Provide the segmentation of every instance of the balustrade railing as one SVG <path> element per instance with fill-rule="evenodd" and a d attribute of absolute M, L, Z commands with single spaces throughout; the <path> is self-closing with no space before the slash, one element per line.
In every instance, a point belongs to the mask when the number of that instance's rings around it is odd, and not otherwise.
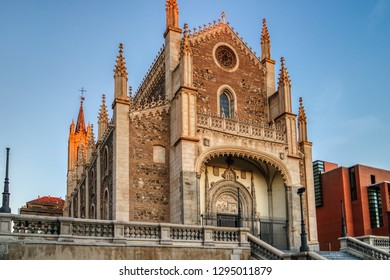
<path fill-rule="evenodd" d="M 153 225 L 130 225 L 126 224 L 124 227 L 125 231 L 124 232 L 124 237 L 127 239 L 151 239 L 149 240 L 155 239 L 159 239 L 160 235 L 160 230 L 159 226 Z"/>
<path fill-rule="evenodd" d="M 363 259 L 385 260 L 389 260 L 390 258 L 390 254 L 382 250 L 355 238 L 349 237 L 341 237 L 343 238 L 339 238 L 341 247 L 340 251 L 345 251 L 352 255 L 354 255 Z"/>
<path fill-rule="evenodd" d="M 285 254 L 281 251 L 270 245 L 258 238 L 250 234 L 248 234 L 248 239 L 250 244 L 252 256 L 259 259 L 268 260 L 283 260 L 285 256 Z"/>
<path fill-rule="evenodd" d="M 64 217 L 52 217 L 25 215 L 6 214 L 0 214 L 0 239 L 3 237 L 26 240 L 31 239 L 58 241 L 75 242 L 95 241 L 102 242 L 130 244 L 140 242 L 152 242 L 154 244 L 160 244 L 171 245 L 177 243 L 183 244 L 204 245 L 243 246 L 248 247 L 247 236 L 249 229 L 243 228 L 229 228 L 206 226 L 148 223 L 81 219 Z"/>
<path fill-rule="evenodd" d="M 27 219 L 22 216 L 18 216 L 13 219 L 12 231 L 13 233 L 26 234 L 52 235 L 58 235 L 60 231 L 60 224 L 56 218 L 48 217 L 46 219 L 42 219 L 37 216 L 32 216 Z"/>
<path fill-rule="evenodd" d="M 197 117 L 197 125 L 200 127 L 219 131 L 231 134 L 250 137 L 256 139 L 265 140 L 282 143 L 286 143 L 285 128 L 274 125 L 269 125 L 265 123 L 246 122 L 240 121 L 234 118 L 226 118 L 220 117 L 216 115 L 208 114 L 202 112 L 198 112 Z"/>
<path fill-rule="evenodd" d="M 385 236 L 380 236 L 369 235 L 365 236 L 357 237 L 355 238 L 357 239 L 373 246 L 379 248 L 383 249 L 387 251 L 388 251 L 390 247 L 390 241 L 389 237 Z"/>

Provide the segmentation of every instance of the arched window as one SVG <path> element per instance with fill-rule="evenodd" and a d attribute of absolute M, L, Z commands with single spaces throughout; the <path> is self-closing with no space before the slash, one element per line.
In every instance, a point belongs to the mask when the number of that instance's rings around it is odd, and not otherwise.
<path fill-rule="evenodd" d="M 222 117 L 228 118 L 232 118 L 234 115 L 234 99 L 232 94 L 227 90 L 225 90 L 221 92 L 219 96 L 219 115 Z"/>
<path fill-rule="evenodd" d="M 103 165 L 103 173 L 105 176 L 108 175 L 109 158 L 109 156 L 108 147 L 106 146 L 104 150 Z"/>
<path fill-rule="evenodd" d="M 91 205 L 90 214 L 90 219 L 95 219 L 95 208 L 94 204 Z"/>
<path fill-rule="evenodd" d="M 103 209 L 102 209 L 103 211 L 102 215 L 103 220 L 108 220 L 109 218 L 109 194 L 107 188 L 104 193 L 103 202 Z"/>

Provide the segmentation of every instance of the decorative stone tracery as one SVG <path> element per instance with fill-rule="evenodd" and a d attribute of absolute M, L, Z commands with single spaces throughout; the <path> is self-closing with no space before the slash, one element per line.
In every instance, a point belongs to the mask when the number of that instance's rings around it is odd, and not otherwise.
<path fill-rule="evenodd" d="M 196 163 L 195 170 L 200 175 L 205 168 L 205 164 L 209 161 L 214 158 L 221 157 L 234 157 L 254 160 L 255 161 L 263 162 L 275 168 L 281 175 L 284 181 L 286 186 L 292 186 L 292 181 L 291 176 L 287 168 L 279 159 L 275 158 L 271 155 L 260 152 L 256 152 L 242 148 L 222 146 L 215 149 L 208 150 L 201 154 L 198 159 Z"/>

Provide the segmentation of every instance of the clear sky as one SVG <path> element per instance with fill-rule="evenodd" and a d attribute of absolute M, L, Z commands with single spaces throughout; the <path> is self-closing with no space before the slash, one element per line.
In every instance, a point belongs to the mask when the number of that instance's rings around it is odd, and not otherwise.
<path fill-rule="evenodd" d="M 76 120 L 80 102 L 80 88 L 86 88 L 84 108 L 86 120 L 95 126 L 95 136 L 97 132 L 97 117 L 103 93 L 107 95 L 108 105 L 113 101 L 113 71 L 119 43 L 123 42 L 130 84 L 136 90 L 164 41 L 163 36 L 165 29 L 165 0 L 134 1 L 130 0 L 0 0 L 0 184 L 2 193 L 5 173 L 6 147 L 10 147 L 10 180 L 12 213 L 16 213 L 25 202 L 46 195 L 66 197 L 67 145 L 69 129 L 72 119 Z M 260 55 L 260 38 L 262 19 L 266 17 L 271 38 L 271 57 L 277 61 L 276 69 L 279 73 L 280 57 L 284 56 L 286 65 L 292 82 L 293 108 L 297 113 L 299 97 L 303 97 L 308 120 L 308 133 L 313 145 L 313 158 L 337 163 L 344 166 L 350 166 L 358 163 L 390 170 L 390 125 L 389 121 L 390 87 L 390 0 L 324 0 L 320 1 L 304 0 L 178 0 L 180 27 L 187 23 L 193 28 L 219 19 L 223 10 L 226 14 L 226 19 L 253 49 Z"/>

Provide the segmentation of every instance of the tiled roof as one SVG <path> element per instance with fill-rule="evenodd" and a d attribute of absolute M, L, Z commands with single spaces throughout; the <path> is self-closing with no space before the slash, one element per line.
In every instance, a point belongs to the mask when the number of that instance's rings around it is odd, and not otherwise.
<path fill-rule="evenodd" d="M 42 197 L 38 197 L 37 199 L 27 202 L 27 205 L 38 205 L 55 206 L 61 208 L 62 208 L 64 204 L 64 200 L 60 198 L 48 196 L 44 196 Z"/>

